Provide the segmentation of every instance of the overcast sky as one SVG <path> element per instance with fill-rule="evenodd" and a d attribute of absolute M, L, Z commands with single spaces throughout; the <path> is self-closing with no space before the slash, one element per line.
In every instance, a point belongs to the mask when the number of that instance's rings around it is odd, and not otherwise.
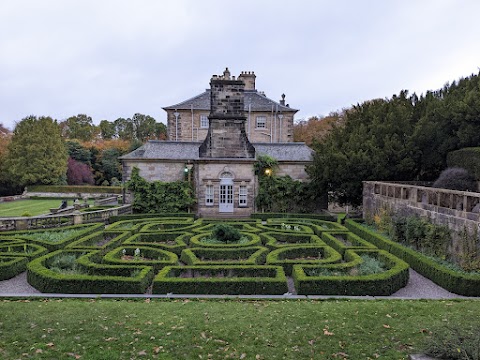
<path fill-rule="evenodd" d="M 243 71 L 255 71 L 257 88 L 276 101 L 283 92 L 290 106 L 299 109 L 296 119 L 329 113 L 369 99 L 390 97 L 404 88 L 419 94 L 442 87 L 446 83 L 478 72 L 480 65 L 480 1 L 476 0 L 309 0 L 282 1 L 252 0 L 235 1 L 221 0 L 136 0 L 0 0 L 0 122 L 11 129 L 24 117 L 30 115 L 48 115 L 60 120 L 81 113 L 89 114 L 97 125 L 102 119 L 113 120 L 140 112 L 165 122 L 163 107 L 175 104 L 198 94 L 208 87 L 211 74 L 221 74 L 227 65 L 234 76 Z"/>

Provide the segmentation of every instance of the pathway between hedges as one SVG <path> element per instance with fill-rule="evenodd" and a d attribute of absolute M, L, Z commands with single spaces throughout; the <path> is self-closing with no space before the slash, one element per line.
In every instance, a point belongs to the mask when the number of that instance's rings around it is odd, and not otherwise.
<path fill-rule="evenodd" d="M 171 294 L 163 295 L 141 294 L 129 294 L 125 295 L 111 294 L 104 294 L 100 295 L 94 294 L 52 294 L 42 293 L 29 285 L 26 279 L 26 271 L 14 278 L 0 282 L 0 297 L 55 297 L 86 298 L 97 297 L 114 298 L 238 298 L 261 299 L 277 299 L 281 298 L 290 299 L 308 299 L 343 298 L 342 296 L 335 296 L 313 295 L 306 296 L 302 295 L 295 295 L 292 283 L 290 281 L 289 288 L 292 294 L 278 295 L 246 295 L 242 296 L 238 295 L 201 295 Z M 361 296 L 349 296 L 344 298 L 371 299 L 450 299 L 459 298 L 468 299 L 468 297 L 455 294 L 447 291 L 411 269 L 410 270 L 410 278 L 407 286 L 401 289 L 392 295 L 385 297 Z M 472 299 L 480 299 L 478 296 Z"/>

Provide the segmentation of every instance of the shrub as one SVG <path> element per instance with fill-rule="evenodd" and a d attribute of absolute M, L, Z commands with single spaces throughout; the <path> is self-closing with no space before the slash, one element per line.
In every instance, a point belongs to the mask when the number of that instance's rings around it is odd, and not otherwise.
<path fill-rule="evenodd" d="M 237 242 L 241 239 L 242 236 L 239 230 L 231 225 L 219 223 L 214 226 L 212 233 L 212 238 L 224 243 Z"/>
<path fill-rule="evenodd" d="M 431 187 L 449 189 L 463 191 L 473 191 L 473 192 L 477 190 L 477 185 L 474 177 L 466 170 L 462 168 L 453 167 L 445 170 L 441 173 L 439 177 L 434 183 Z"/>

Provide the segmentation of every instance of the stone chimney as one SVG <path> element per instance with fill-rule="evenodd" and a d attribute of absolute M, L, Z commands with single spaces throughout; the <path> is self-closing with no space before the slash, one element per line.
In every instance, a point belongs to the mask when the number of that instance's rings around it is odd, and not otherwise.
<path fill-rule="evenodd" d="M 245 84 L 245 90 L 255 90 L 255 82 L 256 76 L 252 70 L 252 72 L 248 71 L 242 71 L 240 75 L 238 76 L 238 80 L 240 80 L 244 82 Z"/>
<path fill-rule="evenodd" d="M 255 158 L 255 149 L 246 136 L 245 126 L 246 118 L 244 111 L 244 91 L 245 83 L 230 76 L 227 68 L 222 76 L 213 76 L 210 82 L 210 107 L 209 122 L 210 124 L 206 138 L 200 147 L 199 154 L 201 158 Z"/>

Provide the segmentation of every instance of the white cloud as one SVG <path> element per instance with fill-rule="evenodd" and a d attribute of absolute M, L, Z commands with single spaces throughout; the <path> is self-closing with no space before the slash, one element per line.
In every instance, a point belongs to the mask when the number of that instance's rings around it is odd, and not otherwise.
<path fill-rule="evenodd" d="M 259 1 L 226 2 L 218 0 L 141 1 L 45 0 L 3 0 L 0 7 L 0 121 L 10 127 L 23 117 L 31 114 L 48 115 L 61 119 L 79 113 L 88 113 L 97 122 L 104 118 L 130 117 L 136 112 L 149 114 L 160 120 L 164 120 L 162 108 L 197 94 L 207 87 L 211 74 L 221 73 L 227 65 L 235 75 L 244 70 L 256 71 L 258 87 L 275 100 L 284 92 L 291 107 L 300 108 L 299 117 L 315 114 L 324 114 L 361 101 L 377 97 L 388 97 L 404 88 L 419 93 L 440 87 L 446 82 L 478 71 L 480 50 L 476 45 L 480 34 L 477 19 L 480 3 L 474 0 L 379 1 L 320 1 L 300 0 L 295 2 Z"/>

